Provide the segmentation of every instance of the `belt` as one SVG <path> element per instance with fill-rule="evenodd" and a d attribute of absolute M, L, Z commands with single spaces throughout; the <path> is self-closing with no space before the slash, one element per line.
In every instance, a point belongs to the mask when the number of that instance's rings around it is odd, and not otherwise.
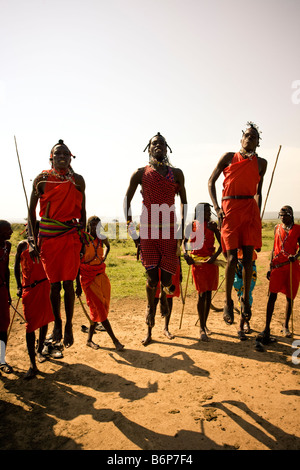
<path fill-rule="evenodd" d="M 252 199 L 255 197 L 253 196 L 241 195 L 237 195 L 235 196 L 226 196 L 222 197 L 222 200 L 237 199 Z"/>
<path fill-rule="evenodd" d="M 23 286 L 21 287 L 24 289 L 29 288 L 33 288 L 40 283 L 47 280 L 47 278 L 43 278 L 43 279 L 36 281 L 35 281 L 31 284 Z"/>

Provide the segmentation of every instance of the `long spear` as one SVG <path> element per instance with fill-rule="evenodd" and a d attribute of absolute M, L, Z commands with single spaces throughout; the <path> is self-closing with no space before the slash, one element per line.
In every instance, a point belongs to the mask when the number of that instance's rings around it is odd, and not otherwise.
<path fill-rule="evenodd" d="M 264 205 L 263 210 L 261 217 L 261 221 L 263 218 L 263 216 L 265 211 L 266 205 L 268 198 L 269 194 L 273 179 L 275 171 L 277 164 L 278 159 L 281 149 L 282 146 L 280 144 L 279 148 L 275 162 L 269 186 L 266 197 Z"/>
<path fill-rule="evenodd" d="M 28 215 L 28 220 L 30 227 L 31 235 L 33 238 L 34 247 L 37 252 L 37 250 L 35 236 L 31 219 L 29 211 L 29 207 L 27 195 L 24 182 L 23 174 L 20 161 L 17 144 L 16 137 L 14 136 L 16 150 L 17 156 L 20 172 L 22 183 L 23 188 L 25 196 L 26 203 Z"/>

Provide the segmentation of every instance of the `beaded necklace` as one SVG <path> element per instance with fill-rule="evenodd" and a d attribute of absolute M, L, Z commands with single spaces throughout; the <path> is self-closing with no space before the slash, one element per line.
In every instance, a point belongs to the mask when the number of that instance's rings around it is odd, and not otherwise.
<path fill-rule="evenodd" d="M 252 160 L 254 156 L 258 157 L 257 153 L 255 152 L 246 152 L 243 148 L 242 150 L 241 148 L 240 153 L 243 156 L 241 157 L 248 158 L 250 160 Z"/>

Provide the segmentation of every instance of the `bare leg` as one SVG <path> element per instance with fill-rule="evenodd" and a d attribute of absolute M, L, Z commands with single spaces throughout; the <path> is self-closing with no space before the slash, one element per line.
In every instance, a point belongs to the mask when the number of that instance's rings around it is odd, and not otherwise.
<path fill-rule="evenodd" d="M 147 333 L 146 337 L 142 341 L 142 345 L 147 346 L 152 340 L 152 329 L 155 324 L 155 318 L 157 302 L 155 299 L 157 285 L 159 280 L 158 268 L 155 268 L 147 272 L 148 278 L 146 285 L 147 303 L 146 323 L 148 327 L 147 329 Z"/>
<path fill-rule="evenodd" d="M 206 325 L 206 321 L 205 304 L 206 293 L 200 293 L 199 291 L 198 296 L 197 309 L 200 322 L 200 340 L 203 341 L 207 341 L 208 339 L 205 329 Z"/>
<path fill-rule="evenodd" d="M 165 316 L 164 335 L 169 339 L 174 339 L 174 335 L 172 335 L 169 331 L 169 324 L 172 310 L 173 304 L 173 299 L 172 297 L 168 297 L 167 300 L 169 311 L 169 315 Z"/>
<path fill-rule="evenodd" d="M 243 246 L 243 276 L 244 296 L 241 300 L 241 309 L 242 315 L 246 320 L 250 320 L 251 316 L 250 292 L 253 270 L 253 263 L 252 259 L 253 255 L 253 246 Z"/>
<path fill-rule="evenodd" d="M 92 341 L 93 334 L 94 334 L 97 324 L 98 323 L 95 322 L 91 323 L 88 332 L 88 336 L 86 345 L 96 350 L 100 348 L 99 345 L 98 345 Z"/>
<path fill-rule="evenodd" d="M 37 355 L 38 362 L 43 362 L 45 361 L 45 357 L 42 354 L 42 353 L 44 346 L 44 341 L 45 341 L 48 329 L 48 325 L 44 325 L 44 326 L 40 328 L 39 333 L 38 347 L 36 353 L 36 357 Z"/>
<path fill-rule="evenodd" d="M 237 250 L 228 250 L 227 253 L 227 262 L 225 270 L 225 281 L 226 285 L 225 290 L 225 294 L 226 298 L 225 303 L 223 317 L 224 321 L 228 324 L 232 324 L 234 319 L 233 303 L 232 296 L 232 290 L 234 281 L 235 273 L 237 262 Z"/>
<path fill-rule="evenodd" d="M 284 336 L 289 337 L 293 336 L 289 330 L 289 322 L 292 311 L 292 303 L 290 298 L 286 297 L 286 310 L 285 315 L 284 332 Z"/>
<path fill-rule="evenodd" d="M 102 324 L 105 329 L 109 335 L 113 342 L 117 350 L 120 351 L 124 348 L 124 345 L 121 344 L 114 334 L 110 323 L 108 319 L 104 320 L 106 321 L 102 321 Z"/>
<path fill-rule="evenodd" d="M 63 281 L 64 294 L 65 310 L 66 316 L 66 320 L 64 336 L 64 344 L 66 348 L 72 346 L 74 342 L 72 326 L 72 322 L 74 309 L 75 295 L 73 284 L 73 281 L 67 280 L 69 281 Z"/>
<path fill-rule="evenodd" d="M 53 339 L 54 342 L 60 342 L 62 338 L 62 322 L 60 312 L 60 307 L 61 299 L 60 295 L 61 285 L 60 281 L 55 283 L 52 283 L 50 289 L 50 300 L 54 316 L 54 320 Z"/>

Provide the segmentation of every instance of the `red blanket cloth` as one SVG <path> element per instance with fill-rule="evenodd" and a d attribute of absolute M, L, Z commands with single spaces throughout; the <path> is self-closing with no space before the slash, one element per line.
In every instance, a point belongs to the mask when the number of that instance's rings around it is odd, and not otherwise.
<path fill-rule="evenodd" d="M 259 209 L 257 203 L 254 198 L 249 199 L 231 199 L 222 201 L 222 208 L 225 215 L 221 230 L 222 247 L 224 251 L 241 248 L 243 246 L 253 246 L 261 249 L 262 243 L 261 222 Z M 251 159 L 244 159 L 239 152 L 233 156 L 232 163 L 224 169 L 223 196 L 239 196 L 244 195 L 251 196 L 255 196 L 260 178 L 258 167 L 257 157 L 255 156 Z"/>
<path fill-rule="evenodd" d="M 299 247 L 298 241 L 300 237 L 300 225 L 296 224 L 287 232 L 286 232 L 281 224 L 278 224 L 275 230 L 273 256 L 272 265 L 275 267 L 271 270 L 269 291 L 273 293 L 283 293 L 289 298 L 295 298 L 298 291 L 300 279 L 300 265 L 298 260 L 292 263 L 292 291 L 290 282 L 291 278 L 290 268 L 291 269 L 290 264 L 279 266 L 283 263 L 288 262 L 288 255 L 295 255 Z"/>
<path fill-rule="evenodd" d="M 43 266 L 41 262 L 33 262 L 29 254 L 29 249 L 27 248 L 21 255 L 22 284 L 23 288 L 22 293 L 22 299 L 24 316 L 26 321 L 26 332 L 30 333 L 55 320 L 54 317 L 50 301 L 50 284 L 46 276 Z M 30 286 L 37 281 L 43 281 L 38 283 L 33 287 Z"/>
<path fill-rule="evenodd" d="M 41 257 L 45 270 L 47 276 L 51 283 L 67 280 L 74 280 L 77 275 L 80 263 L 80 258 L 81 242 L 78 233 L 67 233 L 51 239 L 41 239 Z M 82 194 L 76 187 L 73 181 L 69 180 L 62 181 L 52 174 L 50 169 L 44 192 L 40 199 L 40 216 L 42 217 L 46 215 L 50 218 L 64 222 L 74 219 L 79 219 L 81 216 Z M 48 215 L 46 214 L 48 203 L 50 203 Z"/>
<path fill-rule="evenodd" d="M 90 317 L 93 322 L 102 322 L 107 319 L 109 311 L 111 291 L 111 285 L 108 277 L 105 272 L 106 265 L 102 262 L 103 252 L 102 243 L 97 244 L 97 240 L 90 242 L 85 248 L 85 254 L 81 261 L 80 270 L 80 281 L 85 294 L 87 303 L 90 311 Z"/>

